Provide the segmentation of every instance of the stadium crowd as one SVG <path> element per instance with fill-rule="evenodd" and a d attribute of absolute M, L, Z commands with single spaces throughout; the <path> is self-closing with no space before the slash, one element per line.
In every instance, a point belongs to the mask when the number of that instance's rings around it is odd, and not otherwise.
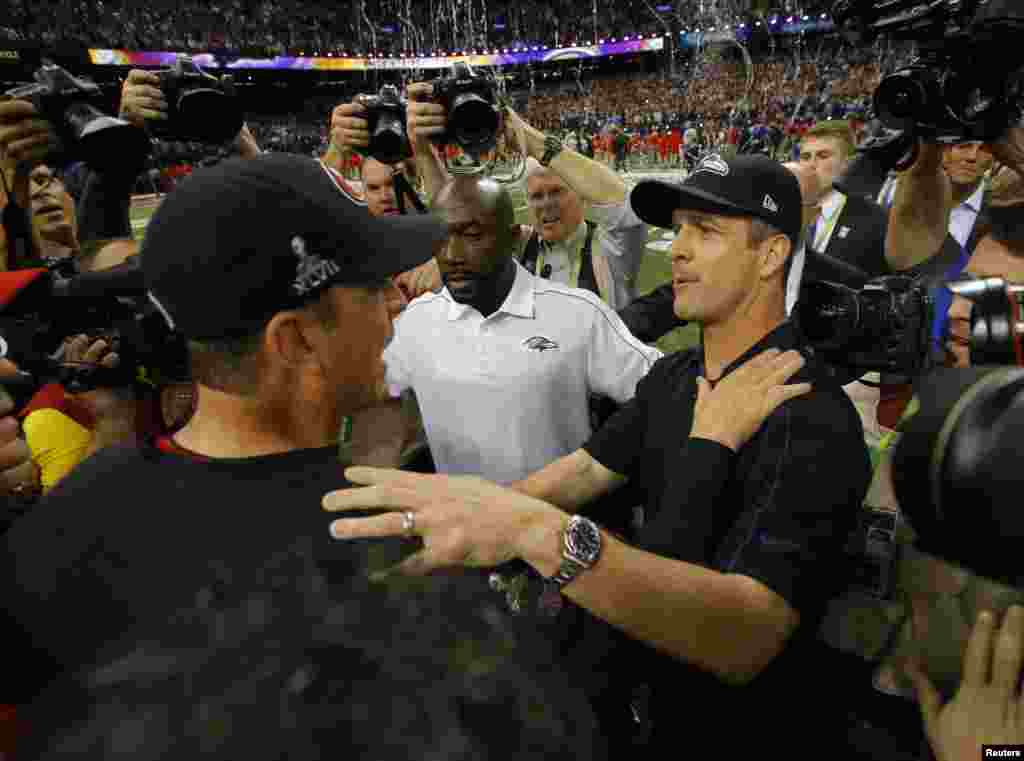
<path fill-rule="evenodd" d="M 812 60 L 790 51 L 751 64 L 691 57 L 682 75 L 602 76 L 533 87 L 502 109 L 496 132 L 457 130 L 430 82 L 407 82 L 401 151 L 390 157 L 359 99 L 315 97 L 293 114 L 250 114 L 229 123 L 228 141 L 133 140 L 160 121 L 176 127 L 159 76 L 134 68 L 120 85 L 116 120 L 93 120 L 95 132 L 59 130 L 27 99 L 0 100 L 0 339 L 0 627 L 10 655 L 0 690 L 0 753 L 33 758 L 355 759 L 655 758 L 717 745 L 735 755 L 777 751 L 796 758 L 975 760 L 983 744 L 1024 744 L 1024 593 L 1015 550 L 1024 536 L 1015 506 L 1020 369 L 980 369 L 969 293 L 989 288 L 1014 319 L 1021 299 L 1006 283 L 1024 283 L 1024 127 L 983 140 L 918 141 L 910 167 L 867 171 L 855 148 L 871 117 L 871 95 L 893 62 L 833 50 Z M 350 46 L 400 4 L 343 6 L 292 1 L 19 3 L 4 23 L 16 38 L 150 48 Z M 481 4 L 479 16 L 509 40 L 551 41 L 594 20 L 587 5 L 562 1 Z M 459 144 L 470 154 L 524 160 L 516 185 L 452 168 Z M 604 3 L 598 29 L 646 31 L 661 23 L 640 3 Z M 470 8 L 410 3 L 418 27 L 454 26 Z M 988 334 L 987 358 L 1021 365 L 1021 337 Z M 665 355 L 658 341 L 680 326 L 700 329 L 696 345 Z M 641 290 L 640 271 L 656 256 L 672 274 Z M 203 120 L 240 116 L 234 95 L 222 94 Z M 854 300 L 859 308 L 826 342 L 821 331 Z M 131 212 L 154 211 L 138 232 Z M 89 137 L 118 134 L 99 151 Z"/>

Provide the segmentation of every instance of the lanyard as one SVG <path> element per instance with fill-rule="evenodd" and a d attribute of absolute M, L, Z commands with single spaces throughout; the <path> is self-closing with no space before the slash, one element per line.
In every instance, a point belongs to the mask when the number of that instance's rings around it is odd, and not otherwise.
<path fill-rule="evenodd" d="M 814 240 L 814 250 L 819 253 L 824 253 L 829 243 L 839 218 L 844 209 L 848 199 L 846 195 L 843 195 L 841 202 L 829 220 L 827 225 L 822 226 L 821 222 L 824 217 L 823 213 L 819 219 Z"/>
<path fill-rule="evenodd" d="M 576 249 L 575 255 L 570 253 L 570 279 L 567 286 L 574 288 L 578 287 L 579 277 L 581 271 L 583 258 L 582 253 L 582 246 Z M 538 255 L 536 269 L 536 273 L 542 273 L 544 266 L 544 249 L 546 246 L 541 245 Z"/>

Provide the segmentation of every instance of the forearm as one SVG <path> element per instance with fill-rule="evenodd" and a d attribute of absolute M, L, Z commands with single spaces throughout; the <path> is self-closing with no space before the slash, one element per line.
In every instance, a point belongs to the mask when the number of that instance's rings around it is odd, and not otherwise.
<path fill-rule="evenodd" d="M 765 604 L 757 583 L 747 577 L 721 573 L 693 564 L 661 557 L 627 545 L 603 531 L 603 547 L 598 564 L 580 575 L 562 590 L 570 600 L 633 638 L 671 656 L 711 672 L 724 681 L 738 684 L 751 680 L 779 653 L 793 626 L 784 604 L 777 607 Z M 519 556 L 547 578 L 555 574 L 561 561 L 561 537 L 566 517 L 553 512 L 538 520 L 533 529 L 525 534 Z"/>
<path fill-rule="evenodd" d="M 942 166 L 940 149 L 933 145 L 922 145 L 919 159 L 913 167 L 900 175 L 889 218 L 886 242 L 886 260 L 891 270 L 898 272 L 910 269 L 922 263 L 939 252 L 946 237 L 952 203 L 951 186 Z"/>
<path fill-rule="evenodd" d="M 626 199 L 627 189 L 619 175 L 608 167 L 567 148 L 563 148 L 550 163 L 549 168 L 565 181 L 571 187 L 588 203 L 600 205 L 610 205 L 623 203 Z M 539 161 L 545 154 L 544 133 L 524 123 L 524 131 L 528 155 Z"/>
<path fill-rule="evenodd" d="M 419 140 L 415 147 L 415 159 L 418 172 L 423 181 L 423 188 L 429 204 L 435 197 L 448 181 L 449 176 L 432 143 L 428 140 Z"/>
<path fill-rule="evenodd" d="M 610 491 L 625 482 L 624 476 L 617 484 L 611 484 L 598 477 L 592 458 L 581 449 L 576 452 L 559 459 L 520 481 L 510 485 L 511 489 L 551 504 L 566 512 L 573 513 L 598 497 Z"/>
<path fill-rule="evenodd" d="M 343 174 L 348 156 L 347 153 L 339 149 L 332 140 L 329 145 L 326 153 L 320 159 L 329 167 L 342 174 Z"/>

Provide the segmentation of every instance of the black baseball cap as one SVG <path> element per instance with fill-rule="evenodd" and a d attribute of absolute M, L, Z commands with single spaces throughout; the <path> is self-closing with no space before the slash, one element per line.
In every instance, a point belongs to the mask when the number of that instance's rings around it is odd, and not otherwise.
<path fill-rule="evenodd" d="M 244 336 L 262 328 L 276 312 L 303 306 L 332 285 L 365 285 L 379 282 L 430 260 L 435 245 L 447 237 L 446 225 L 434 215 L 376 218 L 357 200 L 341 176 L 318 160 L 291 154 L 264 154 L 255 158 L 226 160 L 214 167 L 197 170 L 162 202 L 148 225 L 140 255 L 146 289 L 170 325 L 188 338 L 209 340 Z"/>
<path fill-rule="evenodd" d="M 677 210 L 694 210 L 716 215 L 754 217 L 769 223 L 788 236 L 795 252 L 802 230 L 802 199 L 798 180 L 791 172 L 779 163 L 764 156 L 740 156 L 728 162 L 715 153 L 703 158 L 684 181 L 675 183 L 657 180 L 643 180 L 632 189 L 630 203 L 638 217 L 649 225 L 671 229 L 673 212 Z"/>

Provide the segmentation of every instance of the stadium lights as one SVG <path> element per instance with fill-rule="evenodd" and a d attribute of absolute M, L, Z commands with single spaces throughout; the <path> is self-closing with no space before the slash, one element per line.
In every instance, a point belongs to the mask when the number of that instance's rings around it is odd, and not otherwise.
<path fill-rule="evenodd" d="M 802 17 L 802 20 L 806 21 L 809 20 L 809 17 L 805 15 L 805 16 Z"/>
<path fill-rule="evenodd" d="M 762 22 L 759 21 L 755 23 L 757 27 L 761 27 L 762 26 Z"/>
<path fill-rule="evenodd" d="M 828 15 L 826 13 L 822 13 L 820 17 L 822 19 L 827 19 Z"/>
<path fill-rule="evenodd" d="M 623 41 L 630 41 L 631 39 L 631 37 L 629 36 L 627 36 L 623 38 Z"/>
<path fill-rule="evenodd" d="M 605 40 L 604 39 L 600 39 L 599 42 L 599 44 L 605 44 Z"/>

